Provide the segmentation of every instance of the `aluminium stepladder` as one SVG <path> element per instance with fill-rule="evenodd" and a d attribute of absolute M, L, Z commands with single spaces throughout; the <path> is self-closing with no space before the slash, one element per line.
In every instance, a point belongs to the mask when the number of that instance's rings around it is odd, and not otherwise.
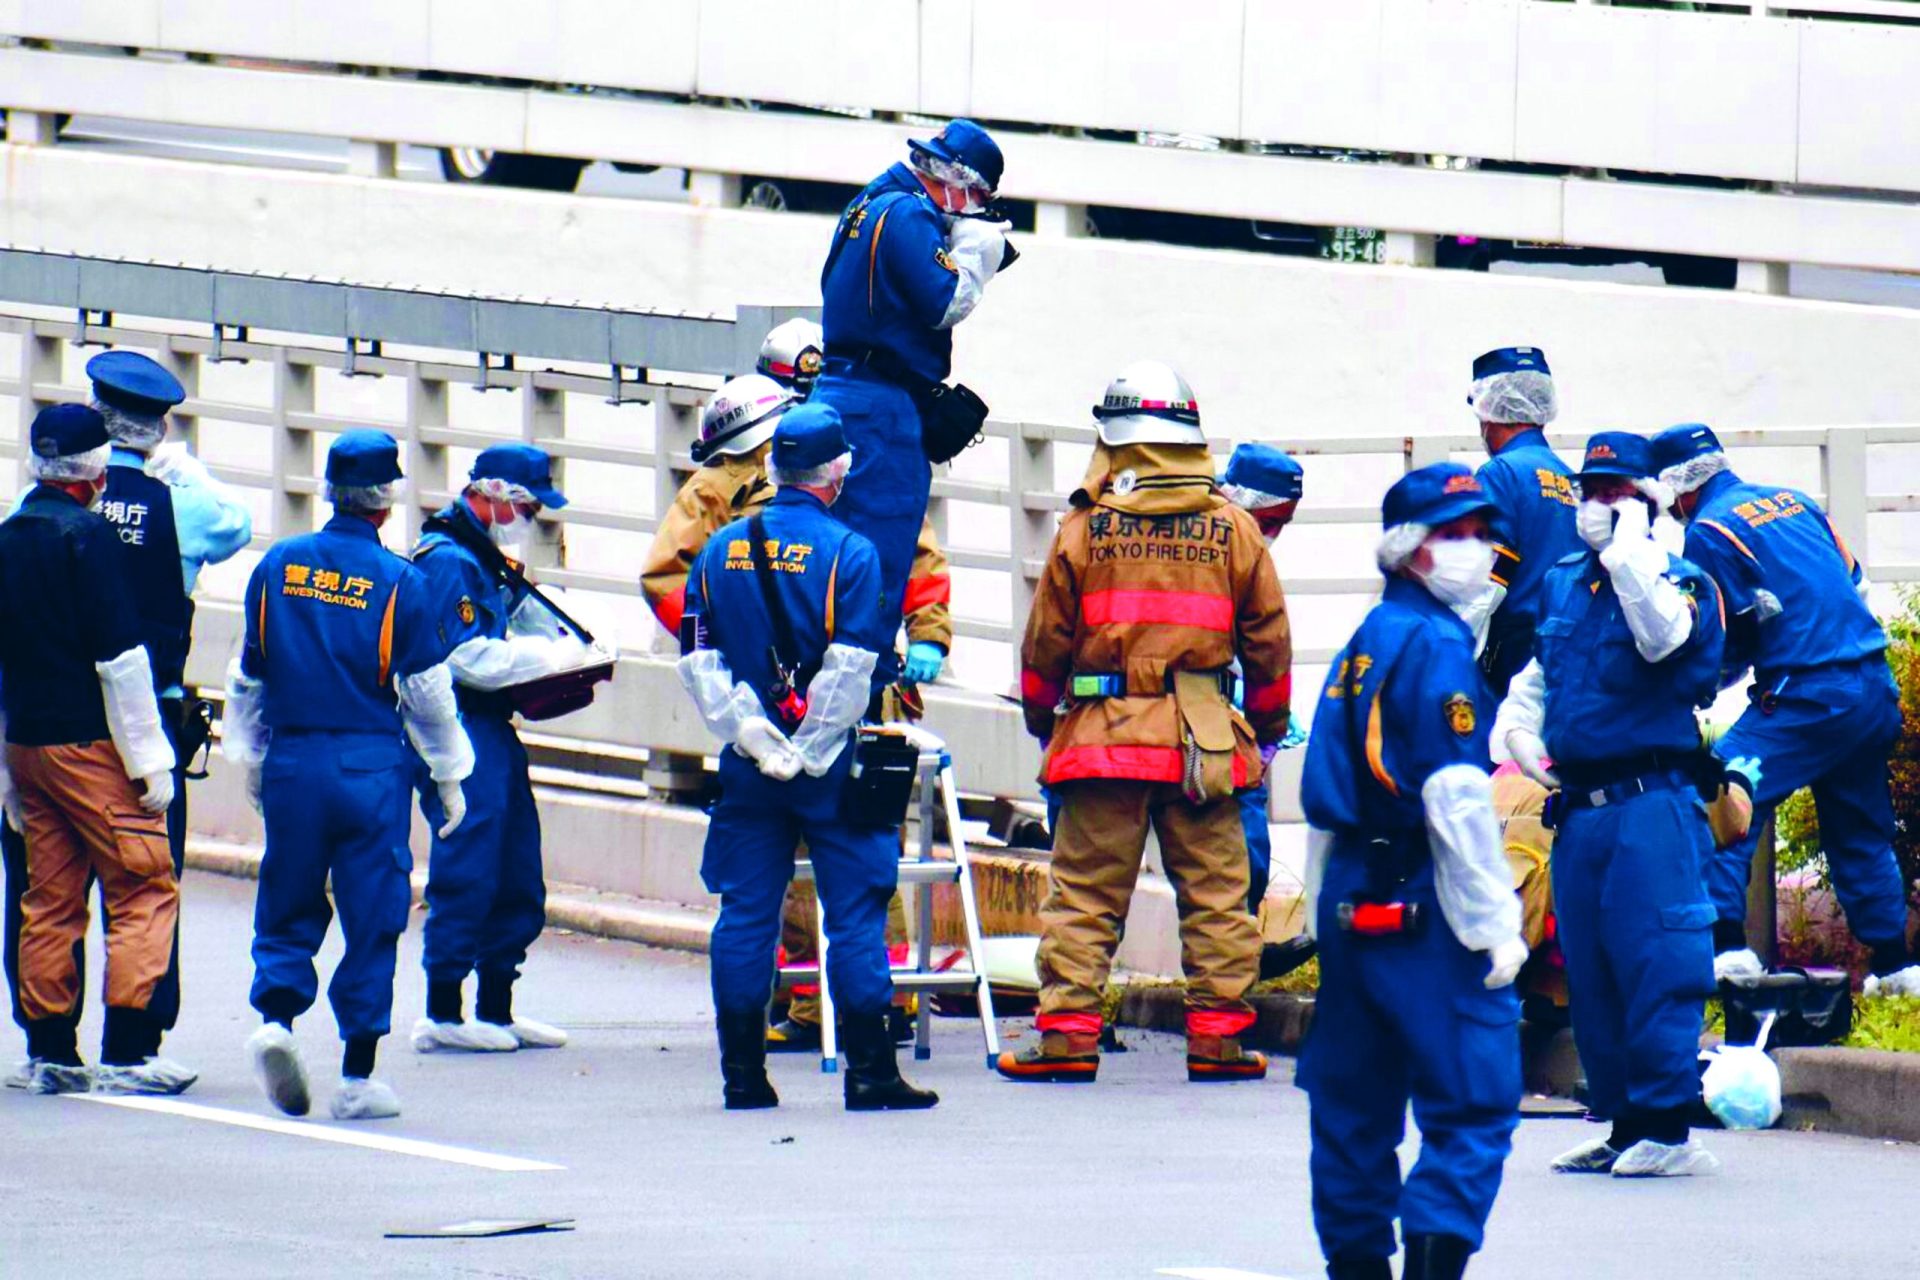
<path fill-rule="evenodd" d="M 918 995 L 914 1042 L 914 1058 L 924 1060 L 931 1056 L 931 995 L 942 992 L 973 992 L 977 999 L 987 1067 L 992 1068 L 1000 1051 L 969 855 L 964 836 L 951 756 L 942 738 L 918 725 L 889 725 L 902 732 L 920 751 L 916 783 L 920 813 L 919 836 L 914 856 L 903 856 L 899 865 L 899 885 L 913 887 L 914 926 L 908 965 L 892 969 L 894 988 Z M 969 970 L 936 970 L 933 965 L 933 885 L 954 882 L 958 887 L 966 936 Z M 816 893 L 817 952 L 822 1044 L 820 1069 L 828 1074 L 838 1070 L 836 1014 L 826 967 L 829 943 L 825 930 L 825 905 Z M 944 815 L 952 854 L 951 861 L 932 857 L 936 811 Z M 780 971 L 783 979 L 812 977 L 813 966 L 791 966 Z M 810 858 L 796 861 L 795 879 L 813 879 Z"/>

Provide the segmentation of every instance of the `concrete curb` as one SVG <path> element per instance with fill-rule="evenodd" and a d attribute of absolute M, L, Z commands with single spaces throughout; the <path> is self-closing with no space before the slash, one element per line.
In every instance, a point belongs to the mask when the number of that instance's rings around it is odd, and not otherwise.
<path fill-rule="evenodd" d="M 1312 1021 L 1315 999 L 1311 994 L 1273 993 L 1250 996 L 1258 1020 L 1241 1039 L 1249 1047 L 1276 1053 L 1296 1054 Z M 1178 984 L 1145 980 L 1124 985 L 1116 1020 L 1119 1025 L 1179 1034 L 1185 1031 L 1184 988 Z"/>
<path fill-rule="evenodd" d="M 1781 1126 L 1920 1143 L 1920 1054 L 1841 1048 L 1786 1048 L 1772 1054 L 1782 1073 L 1784 1110 Z"/>
<path fill-rule="evenodd" d="M 675 950 L 706 953 L 713 924 L 713 914 L 691 908 L 603 893 L 576 886 L 554 886 L 549 889 L 546 912 L 548 927 Z M 258 847 L 193 838 L 187 845 L 186 864 L 190 869 L 257 881 L 262 852 Z M 424 900 L 425 872 L 416 870 L 412 877 L 412 896 L 416 907 Z"/>

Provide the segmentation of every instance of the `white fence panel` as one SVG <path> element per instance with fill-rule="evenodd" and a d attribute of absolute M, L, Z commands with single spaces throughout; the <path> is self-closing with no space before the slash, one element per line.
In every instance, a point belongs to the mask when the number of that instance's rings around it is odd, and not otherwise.
<path fill-rule="evenodd" d="M 920 25 L 916 6 L 907 2 L 875 6 L 865 0 L 817 0 L 803 4 L 766 0 L 703 0 L 700 7 L 697 86 L 702 96 L 764 100 L 785 103 L 867 107 L 879 110 L 914 110 L 919 100 Z"/>
<path fill-rule="evenodd" d="M 163 47 L 200 52 L 390 67 L 426 68 L 431 66 L 431 10 L 426 0 L 161 0 L 161 41 Z"/>
<path fill-rule="evenodd" d="M 1912 191 L 1920 186 L 1920 93 L 1915 93 L 1920 56 L 1920 29 L 1837 23 L 1813 23 L 1803 26 L 1800 63 L 1799 178 L 1801 182 Z"/>
<path fill-rule="evenodd" d="M 920 49 L 920 110 L 930 114 L 953 116 L 972 116 L 972 89 L 974 0 L 921 0 L 919 7 Z"/>
<path fill-rule="evenodd" d="M 591 85 L 679 93 L 694 91 L 700 0 L 651 0 L 647 3 L 610 4 L 602 0 L 545 0 L 537 6 L 518 0 L 432 0 L 429 67 L 438 71 L 511 77 L 550 83 Z"/>
<path fill-rule="evenodd" d="M 1321 143 L 1325 145 L 1367 147 L 1379 136 L 1380 65 L 1378 56 L 1383 0 L 1350 0 L 1341 6 L 1340 21 L 1330 23 L 1318 5 L 1259 2 L 1247 6 L 1243 50 L 1243 96 L 1241 118 L 1243 136 L 1254 140 Z"/>
<path fill-rule="evenodd" d="M 150 47 L 162 43 L 161 0 L 14 0 L 10 3 L 0 3 L 0 19 L 6 30 L 57 31 L 67 40 L 130 44 Z"/>
<path fill-rule="evenodd" d="M 1515 12 L 1520 0 L 1389 0 L 1383 11 L 1379 52 L 1379 137 L 1372 145 L 1389 150 L 1507 159 L 1513 156 L 1515 129 Z"/>

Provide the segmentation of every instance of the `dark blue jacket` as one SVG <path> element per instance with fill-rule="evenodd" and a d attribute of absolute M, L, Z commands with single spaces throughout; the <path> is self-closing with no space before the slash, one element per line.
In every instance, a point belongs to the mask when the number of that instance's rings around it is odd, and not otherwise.
<path fill-rule="evenodd" d="M 937 328 L 957 290 L 959 274 L 947 255 L 947 222 L 908 165 L 896 163 L 860 193 L 841 216 L 822 276 L 822 321 L 828 355 L 845 355 L 858 348 L 879 348 L 891 353 L 926 382 L 943 381 L 951 371 L 951 330 Z"/>
<path fill-rule="evenodd" d="M 1577 504 L 1569 468 L 1549 446 L 1542 431 L 1534 429 L 1516 435 L 1476 473 L 1497 511 L 1493 524 L 1497 555 L 1494 573 L 1508 591 L 1490 629 L 1490 644 L 1510 632 L 1529 633 L 1538 616 L 1542 586 L 1549 570 L 1563 557 L 1583 549 L 1573 520 Z"/>

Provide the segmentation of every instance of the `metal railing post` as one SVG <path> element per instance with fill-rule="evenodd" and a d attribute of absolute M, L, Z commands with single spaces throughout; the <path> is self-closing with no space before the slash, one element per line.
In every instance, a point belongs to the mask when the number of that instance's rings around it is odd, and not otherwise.
<path fill-rule="evenodd" d="M 19 376 L 20 393 L 17 398 L 18 430 L 21 464 L 21 488 L 25 487 L 25 459 L 31 454 L 28 446 L 32 421 L 39 411 L 50 402 L 40 397 L 38 388 L 44 384 L 58 385 L 62 380 L 62 359 L 64 343 L 61 338 L 45 336 L 31 327 L 22 334 Z"/>
<path fill-rule="evenodd" d="M 315 402 L 313 366 L 293 361 L 284 347 L 274 349 L 274 375 L 271 410 L 273 422 L 270 450 L 272 489 L 270 528 L 274 540 L 313 530 L 314 496 L 289 488 L 290 479 L 308 480 L 319 475 L 314 464 L 313 437 L 307 429 L 290 425 L 288 415 L 312 413 Z"/>
<path fill-rule="evenodd" d="M 417 364 L 408 367 L 407 398 L 404 445 L 407 459 L 405 469 L 413 499 L 405 503 L 404 544 L 409 549 L 418 541 L 423 520 L 423 504 L 428 494 L 444 492 L 450 485 L 447 447 L 424 440 L 422 431 L 448 426 L 448 388 L 446 382 L 425 376 Z"/>
<path fill-rule="evenodd" d="M 537 386 L 532 376 L 528 374 L 523 380 L 521 434 L 525 443 L 544 446 L 547 442 L 562 439 L 565 435 L 566 395 L 560 390 Z M 530 564 L 535 567 L 564 567 L 564 524 L 556 520 L 537 521 L 533 540 L 528 549 Z M 554 454 L 551 460 L 551 477 L 555 487 L 564 491 L 565 459 Z"/>
<path fill-rule="evenodd" d="M 1055 523 L 1053 511 L 1028 507 L 1027 496 L 1055 492 L 1053 440 L 1047 429 L 1023 423 L 1011 425 L 1009 436 L 1010 556 L 1010 640 L 1016 678 L 1023 621 L 1030 615 L 1036 584 L 1027 574 L 1028 562 L 1045 556 L 1050 548 Z"/>
<path fill-rule="evenodd" d="M 199 397 L 202 356 L 198 352 L 178 350 L 171 342 L 165 342 L 154 353 L 154 358 L 180 382 L 189 401 Z M 192 451 L 197 455 L 199 450 L 198 415 L 176 410 L 168 416 L 173 426 Z"/>
<path fill-rule="evenodd" d="M 1822 455 L 1827 512 L 1856 556 L 1864 562 L 1867 558 L 1867 524 L 1868 498 L 1866 429 L 1857 426 L 1828 429 Z"/>

